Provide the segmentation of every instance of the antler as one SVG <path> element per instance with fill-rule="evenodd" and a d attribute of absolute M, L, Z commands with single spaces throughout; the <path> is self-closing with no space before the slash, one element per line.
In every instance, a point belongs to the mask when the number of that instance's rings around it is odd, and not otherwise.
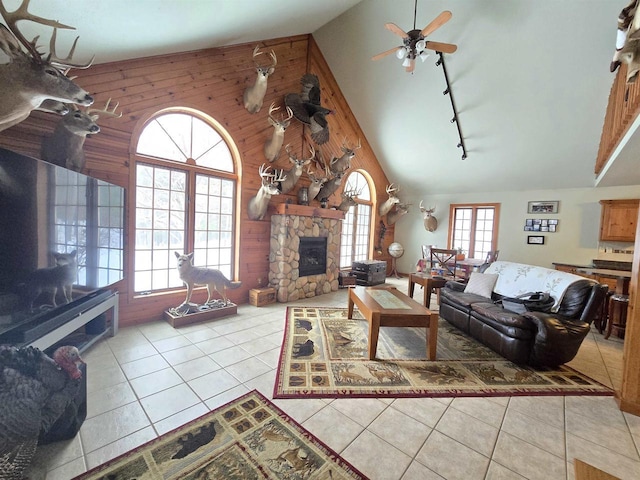
<path fill-rule="evenodd" d="M 354 151 L 361 148 L 361 139 L 359 138 L 357 146 L 350 147 L 347 142 L 347 138 L 345 135 L 344 137 L 341 149 L 346 153 L 348 151 Z"/>
<path fill-rule="evenodd" d="M 68 55 L 64 59 L 60 59 L 55 52 L 55 45 L 57 34 L 57 28 L 54 29 L 50 42 L 50 52 L 48 56 L 47 61 L 52 65 L 66 69 L 72 68 L 81 69 L 85 69 L 90 67 L 95 59 L 95 55 L 91 58 L 89 62 L 85 64 L 76 64 L 70 63 L 76 47 L 79 36 L 75 38 L 75 39 Z"/>
<path fill-rule="evenodd" d="M 311 161 L 315 156 L 315 149 L 312 144 L 311 146 L 310 144 L 309 149 L 310 153 L 310 157 L 304 159 L 305 164 L 307 164 L 311 162 Z"/>
<path fill-rule="evenodd" d="M 40 24 L 50 26 L 55 28 L 72 29 L 76 28 L 55 21 L 34 15 L 28 12 L 28 7 L 31 0 L 23 0 L 22 4 L 13 12 L 9 12 L 0 0 L 0 13 L 4 19 L 7 25 L 13 34 L 18 40 L 37 61 L 42 61 L 42 55 L 37 51 L 36 44 L 37 37 L 30 43 L 17 28 L 16 23 L 21 20 L 30 20 Z"/>
<path fill-rule="evenodd" d="M 256 66 L 256 67 L 260 68 L 262 67 L 258 61 L 257 60 L 258 56 L 263 54 L 265 52 L 259 52 L 259 46 L 255 46 L 252 56 L 252 57 Z M 272 50 L 270 54 L 272 61 L 272 65 L 269 67 L 274 68 L 277 64 L 277 58 L 275 52 Z"/>
<path fill-rule="evenodd" d="M 389 196 L 391 196 L 396 193 L 400 191 L 399 185 L 398 187 L 394 186 L 394 183 L 392 183 L 386 187 L 386 191 Z"/>
<path fill-rule="evenodd" d="M 109 109 L 109 105 L 111 101 L 111 98 L 109 98 L 106 103 L 104 109 L 98 110 L 100 109 L 87 109 L 87 114 L 95 114 L 99 116 L 107 116 L 115 118 L 119 118 L 122 117 L 122 112 L 119 114 L 114 113 L 119 105 L 118 101 L 110 112 Z"/>

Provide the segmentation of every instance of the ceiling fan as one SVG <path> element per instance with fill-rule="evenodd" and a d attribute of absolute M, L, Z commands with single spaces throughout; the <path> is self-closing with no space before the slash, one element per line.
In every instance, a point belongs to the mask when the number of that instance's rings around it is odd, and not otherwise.
<path fill-rule="evenodd" d="M 429 41 L 424 39 L 452 18 L 452 13 L 449 11 L 444 11 L 438 15 L 435 19 L 421 30 L 416 29 L 417 0 L 416 0 L 414 11 L 414 23 L 413 30 L 406 32 L 393 23 L 386 23 L 385 28 L 403 39 L 403 45 L 399 47 L 395 47 L 391 49 L 373 56 L 371 60 L 377 60 L 393 53 L 395 53 L 398 58 L 403 60 L 403 65 L 407 72 L 413 72 L 415 65 L 415 59 L 419 56 L 423 62 L 428 55 L 427 49 L 445 53 L 453 53 L 457 50 L 457 46 L 453 44 Z"/>

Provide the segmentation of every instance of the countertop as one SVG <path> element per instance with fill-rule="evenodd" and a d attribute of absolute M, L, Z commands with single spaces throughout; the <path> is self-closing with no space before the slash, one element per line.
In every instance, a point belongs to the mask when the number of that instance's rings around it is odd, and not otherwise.
<path fill-rule="evenodd" d="M 603 277 L 618 278 L 631 278 L 632 272 L 624 270 L 619 270 L 605 269 L 586 267 L 577 267 L 576 270 L 578 272 L 587 274 L 592 275 L 598 275 Z"/>
<path fill-rule="evenodd" d="M 595 260 L 589 264 L 577 264 L 561 262 L 552 262 L 553 265 L 561 266 L 579 269 L 587 269 L 613 271 L 625 271 L 630 272 L 632 269 L 632 263 L 630 262 L 607 261 L 603 260 Z M 598 274 L 596 271 L 594 274 Z"/>

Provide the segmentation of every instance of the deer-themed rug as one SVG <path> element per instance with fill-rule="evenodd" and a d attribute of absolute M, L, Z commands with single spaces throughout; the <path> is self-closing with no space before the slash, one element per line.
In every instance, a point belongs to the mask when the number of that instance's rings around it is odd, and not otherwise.
<path fill-rule="evenodd" d="M 346 480 L 367 478 L 319 440 L 294 421 L 258 392 L 255 390 L 179 428 L 122 455 L 75 478 L 74 480 L 121 479 L 153 480 L 158 479 L 216 479 L 235 480 L 262 479 L 319 480 L 323 479 Z"/>
<path fill-rule="evenodd" d="M 425 328 L 381 327 L 376 358 L 373 362 L 367 358 L 367 342 L 368 324 L 355 309 L 354 319 L 347 319 L 347 310 L 342 308 L 288 307 L 285 331 L 273 398 L 339 397 L 441 397 L 543 395 L 613 395 L 613 390 L 566 366 L 561 366 L 555 369 L 535 369 L 510 362 L 440 318 L 436 361 L 426 361 Z"/>

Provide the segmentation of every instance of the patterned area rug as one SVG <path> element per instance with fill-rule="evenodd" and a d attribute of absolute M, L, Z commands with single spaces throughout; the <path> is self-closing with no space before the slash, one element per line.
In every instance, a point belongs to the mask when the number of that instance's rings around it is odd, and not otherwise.
<path fill-rule="evenodd" d="M 279 479 L 283 480 L 366 479 L 362 474 L 284 413 L 255 390 L 177 429 L 141 446 L 74 479 L 134 479 L 138 480 L 177 479 L 202 480 L 206 479 L 235 480 Z"/>
<path fill-rule="evenodd" d="M 436 361 L 426 361 L 426 333 L 424 328 L 401 328 L 381 327 L 376 360 L 371 362 L 367 357 L 367 342 L 368 324 L 356 309 L 353 320 L 347 319 L 346 309 L 330 308 L 288 307 L 284 338 L 274 390 L 274 398 L 339 397 L 435 397 L 545 395 L 614 395 L 611 389 L 566 366 L 561 366 L 556 369 L 536 369 L 513 364 L 440 318 Z"/>

